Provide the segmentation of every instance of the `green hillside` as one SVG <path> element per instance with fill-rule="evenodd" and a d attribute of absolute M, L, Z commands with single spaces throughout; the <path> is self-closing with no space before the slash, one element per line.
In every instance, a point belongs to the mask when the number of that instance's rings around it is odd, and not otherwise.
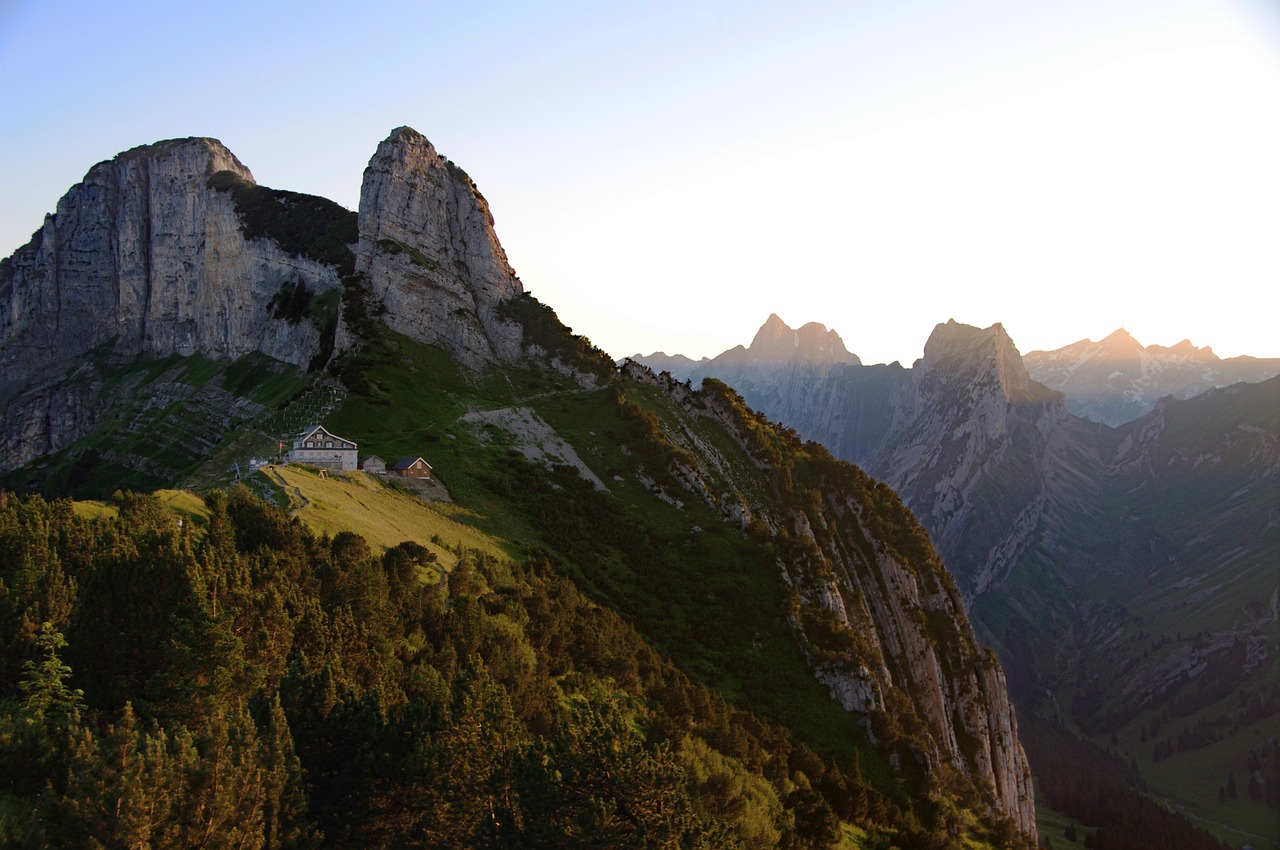
<path fill-rule="evenodd" d="M 121 415 L 151 415 L 147 430 L 105 426 L 13 482 L 59 490 L 79 463 L 74 491 L 102 501 L 79 504 L 6 494 L 0 507 L 0 631 L 3 649 L 0 750 L 30 766 L 0 783 L 0 846 L 160 843 L 197 831 L 251 846 L 1009 847 L 1021 844 L 1013 824 L 993 813 L 991 790 L 936 755 L 912 671 L 812 603 L 830 549 L 868 573 L 845 579 L 883 584 L 875 563 L 890 552 L 930 594 L 955 594 L 916 523 L 890 492 L 752 413 L 722 384 L 677 402 L 670 390 L 620 375 L 599 383 L 540 367 L 463 373 L 445 352 L 378 330 L 335 368 L 344 390 L 329 392 L 325 377 L 195 360 L 137 365 L 120 374 L 144 391 L 120 402 Z M 320 396 L 328 398 L 324 425 L 383 457 L 423 454 L 452 501 L 426 501 L 393 480 L 358 473 L 326 476 L 278 465 L 248 474 L 246 463 Z M 174 457 L 154 479 L 229 482 L 238 464 L 246 487 L 161 499 L 127 494 L 117 460 L 140 454 L 144 432 L 188 434 L 203 421 L 176 399 L 166 407 L 149 388 L 163 377 L 183 394 L 210 384 L 257 405 L 210 440 L 204 457 Z M 889 665 L 901 685 L 887 692 L 893 711 L 846 712 L 812 673 L 815 659 L 830 666 Z M 927 630 L 948 668 L 960 674 L 981 662 L 960 615 L 935 612 L 909 628 Z M 561 334 L 557 350 L 594 368 L 592 349 Z M 795 519 L 819 532 L 812 542 L 791 536 Z M 836 521 L 855 504 L 867 526 Z"/>

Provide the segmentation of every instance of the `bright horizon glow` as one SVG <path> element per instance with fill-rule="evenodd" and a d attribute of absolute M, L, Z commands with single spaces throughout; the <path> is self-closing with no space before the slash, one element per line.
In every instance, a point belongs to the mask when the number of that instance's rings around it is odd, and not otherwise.
<path fill-rule="evenodd" d="M 1280 356 L 1280 156 L 1280 7 L 1266 0 L 1089 0 L 1068 4 L 1024 4 L 1007 0 L 822 3 L 786 8 L 772 4 L 550 4 L 499 11 L 481 3 L 457 10 L 368 3 L 358 12 L 338 3 L 227 4 L 214 17 L 133 1 L 107 6 L 0 2 L 0 257 L 13 253 L 93 164 L 136 145 L 183 135 L 221 138 L 263 185 L 322 195 L 355 209 L 364 164 L 393 127 L 408 123 L 471 174 L 489 200 L 502 244 L 527 289 L 614 357 L 659 351 L 701 358 L 749 341 L 771 312 L 795 328 L 814 320 L 836 330 L 863 362 L 914 361 L 937 322 L 1002 323 L 1023 353 L 1104 337 L 1123 325 L 1143 344 L 1211 346 L 1218 355 Z"/>

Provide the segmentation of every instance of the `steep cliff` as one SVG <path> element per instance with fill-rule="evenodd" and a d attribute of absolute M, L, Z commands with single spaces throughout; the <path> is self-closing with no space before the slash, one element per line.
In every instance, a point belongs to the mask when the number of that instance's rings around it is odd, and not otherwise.
<path fill-rule="evenodd" d="M 1056 424 L 1067 418 L 1063 398 L 1030 381 L 1014 344 L 999 324 L 983 330 L 951 321 L 937 326 L 925 346 L 924 357 L 911 369 L 912 387 L 896 404 L 889 436 L 868 464 L 869 470 L 896 490 L 927 526 L 945 559 L 973 596 L 1005 574 L 1018 554 L 1027 547 L 1044 511 L 1049 474 L 1055 463 L 1049 436 Z"/>
<path fill-rule="evenodd" d="M 1214 805 L 1222 775 L 1188 794 L 1177 777 L 1210 744 L 1245 765 L 1252 727 L 1280 710 L 1269 684 L 1277 670 L 1275 568 L 1280 541 L 1276 452 L 1280 434 L 1278 379 L 1211 390 L 1184 401 L 1166 397 L 1135 421 L 1115 429 L 1071 414 L 1065 396 L 1034 381 L 1002 327 L 980 329 L 949 322 L 934 329 L 921 360 L 886 383 L 874 367 L 850 367 L 772 385 L 748 374 L 741 381 L 745 399 L 892 486 L 921 520 L 948 569 L 958 578 L 977 634 L 997 648 L 1022 709 L 1069 715 L 1077 727 L 1107 743 L 1117 734 L 1152 785 L 1195 806 Z M 1204 376 L 1218 367 L 1211 355 L 1185 345 L 1154 352 L 1113 334 L 1110 356 L 1096 355 L 1093 367 L 1132 364 L 1128 374 L 1170 378 L 1177 369 L 1152 364 L 1153 356 L 1177 355 Z M 1162 741 L 1158 759 L 1143 737 L 1164 725 L 1189 717 L 1176 744 Z"/>
<path fill-rule="evenodd" d="M 312 325 L 275 320 L 266 306 L 285 283 L 302 282 L 315 292 L 338 287 L 337 270 L 303 256 L 291 256 L 272 239 L 246 239 L 232 196 L 208 185 L 218 171 L 253 185 L 252 174 L 220 143 L 211 139 L 188 139 L 159 143 L 131 150 L 96 166 L 64 196 L 32 240 L 7 261 L 0 282 L 0 391 L 7 395 L 103 344 L 117 358 L 202 352 L 231 359 L 253 351 L 304 366 L 317 350 L 320 335 Z"/>
<path fill-rule="evenodd" d="M 981 650 L 965 617 L 962 597 L 914 518 L 892 492 L 851 465 L 840 463 L 818 444 L 800 445 L 793 432 L 774 433 L 727 385 L 710 378 L 696 394 L 672 378 L 656 376 L 640 363 L 623 365 L 627 378 L 657 387 L 676 401 L 689 420 L 711 419 L 732 434 L 739 447 L 760 462 L 776 483 L 765 491 L 711 443 L 699 437 L 698 425 L 667 423 L 665 433 L 695 465 L 679 478 L 696 486 L 702 497 L 745 525 L 772 528 L 778 567 L 792 591 L 788 614 L 816 673 L 846 710 L 872 714 L 874 731 L 890 739 L 905 736 L 924 744 L 925 769 L 941 777 L 952 771 L 973 775 L 990 793 L 993 807 L 1014 819 L 1022 831 L 1034 832 L 1034 805 L 1030 772 L 1017 737 L 1016 719 L 996 660 Z"/>
<path fill-rule="evenodd" d="M 524 291 L 496 237 L 487 202 L 465 172 L 436 152 L 426 137 L 407 127 L 400 127 L 380 144 L 364 174 L 361 195 L 356 271 L 366 277 L 376 298 L 386 310 L 383 320 L 391 328 L 421 342 L 444 346 L 469 368 L 518 359 L 522 355 L 520 327 L 498 316 L 498 304 Z"/>
<path fill-rule="evenodd" d="M 57 388 L 59 378 L 90 365 L 124 364 L 140 357 L 201 354 L 229 361 L 256 352 L 303 367 L 333 343 L 322 323 L 281 314 L 278 296 L 283 290 L 317 296 L 340 287 L 338 267 L 286 248 L 269 235 L 249 236 L 234 188 L 256 189 L 251 173 L 217 140 L 197 138 L 168 141 L 133 149 L 97 165 L 63 197 L 31 241 L 0 264 L 0 406 L 6 447 L 0 468 L 8 469 L 63 446 L 91 429 L 104 402 L 82 379 L 74 391 Z M 297 195 L 270 201 L 279 217 Z M 340 216 L 348 214 L 324 200 Z"/>

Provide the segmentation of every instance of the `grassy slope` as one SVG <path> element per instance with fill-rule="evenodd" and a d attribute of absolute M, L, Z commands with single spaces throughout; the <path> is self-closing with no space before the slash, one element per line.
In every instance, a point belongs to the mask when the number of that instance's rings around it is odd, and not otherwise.
<path fill-rule="evenodd" d="M 551 559 L 597 601 L 616 609 L 689 674 L 723 693 L 731 702 L 791 727 L 803 743 L 849 768 L 856 757 L 863 777 L 903 805 L 905 793 L 879 751 L 869 743 L 860 715 L 844 712 L 813 677 L 784 617 L 786 592 L 769 547 L 726 525 L 712 508 L 695 498 L 680 509 L 657 498 L 637 474 L 637 451 L 644 451 L 637 420 L 618 405 L 611 389 L 589 390 L 543 371 L 461 374 L 445 352 L 389 335 L 362 350 L 362 393 L 347 396 L 322 424 L 360 444 L 362 454 L 425 456 L 459 505 L 428 505 L 362 475 L 323 479 L 301 470 L 273 470 L 271 482 L 259 474 L 252 477 L 284 503 L 295 497 L 298 517 L 324 534 L 351 528 L 381 546 L 412 538 L 434 550 L 447 568 L 456 556 L 448 548 L 462 546 L 517 558 L 534 553 Z M 192 476 L 204 487 L 224 482 L 231 458 L 258 452 L 234 442 L 233 435 L 280 423 L 279 405 L 305 395 L 311 379 L 296 372 L 263 372 L 260 379 L 195 357 L 190 362 L 143 364 L 144 382 L 177 377 L 200 384 L 212 382 L 265 404 L 260 418 L 231 430 Z M 571 471 L 530 464 L 514 450 L 518 441 L 502 429 L 463 421 L 465 413 L 506 406 L 527 406 L 570 442 L 610 489 L 600 494 Z M 759 481 L 758 472 L 722 432 L 694 422 L 656 389 L 632 386 L 626 400 L 692 440 L 704 440 L 743 466 L 741 479 Z M 175 509 L 197 518 L 202 507 L 175 495 Z M 162 413 L 167 421 L 189 428 L 176 404 Z M 114 481 L 95 482 L 109 493 Z M 845 846 L 856 847 L 858 839 L 851 834 Z"/>
<path fill-rule="evenodd" d="M 784 588 L 768 549 L 731 529 L 701 501 L 678 509 L 656 498 L 635 476 L 635 463 L 627 454 L 635 425 L 619 415 L 609 390 L 588 390 L 543 372 L 513 370 L 479 376 L 461 373 L 446 352 L 390 334 L 361 353 L 368 393 L 351 395 L 324 424 L 378 456 L 423 455 L 457 502 L 469 510 L 456 519 L 499 541 L 520 540 L 523 548 L 549 557 L 598 602 L 616 609 L 690 675 L 722 692 L 731 702 L 796 729 L 802 740 L 822 755 L 849 762 L 856 751 L 864 775 L 893 795 L 891 773 L 860 727 L 860 716 L 844 712 L 812 676 L 783 616 Z M 574 473 L 541 471 L 514 452 L 515 440 L 501 430 L 460 420 L 470 410 L 526 405 L 556 429 L 610 489 L 599 495 Z M 628 396 L 666 417 L 680 416 L 655 392 L 639 387 Z M 535 520 L 532 515 L 550 513 L 578 524 L 569 534 L 546 530 L 556 516 Z M 589 547 L 575 547 L 575 540 L 592 541 Z"/>
<path fill-rule="evenodd" d="M 0 486 L 82 498 L 103 498 L 117 489 L 153 490 L 164 484 L 189 478 L 204 468 L 208 472 L 190 485 L 204 487 L 229 483 L 234 477 L 231 460 L 275 449 L 275 441 L 258 433 L 288 400 L 302 392 L 310 379 L 295 367 L 254 354 L 229 364 L 196 356 L 145 360 L 123 367 L 108 366 L 105 355 L 85 362 L 89 369 L 70 378 L 68 383 L 91 385 L 107 411 L 96 428 L 75 443 L 24 468 L 0 477 Z"/>
<path fill-rule="evenodd" d="M 509 546 L 476 530 L 467 520 L 472 518 L 469 511 L 447 502 L 425 502 L 406 489 L 396 487 L 394 479 L 357 472 L 330 475 L 322 478 L 313 470 L 304 467 L 278 466 L 255 473 L 286 500 L 292 513 L 317 533 L 332 536 L 343 530 L 359 533 L 374 547 L 390 548 L 408 539 L 426 547 L 435 553 L 445 567 L 450 569 L 456 562 L 458 548 L 481 551 L 499 558 L 510 557 Z"/>

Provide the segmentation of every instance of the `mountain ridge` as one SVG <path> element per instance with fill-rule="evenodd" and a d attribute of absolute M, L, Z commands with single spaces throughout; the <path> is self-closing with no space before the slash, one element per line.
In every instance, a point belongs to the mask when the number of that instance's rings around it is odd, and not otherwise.
<path fill-rule="evenodd" d="M 1023 357 L 1034 380 L 1066 393 L 1070 412 L 1081 417 L 1115 426 L 1131 421 L 1154 408 L 1159 399 L 1168 396 L 1185 399 L 1211 389 L 1243 381 L 1258 382 L 1280 373 L 1280 358 L 1260 358 L 1245 356 L 1220 359 L 1209 346 L 1196 347 L 1187 338 L 1170 347 L 1152 344 L 1144 347 L 1122 327 L 1096 343 L 1086 338 L 1054 351 L 1033 351 Z"/>

